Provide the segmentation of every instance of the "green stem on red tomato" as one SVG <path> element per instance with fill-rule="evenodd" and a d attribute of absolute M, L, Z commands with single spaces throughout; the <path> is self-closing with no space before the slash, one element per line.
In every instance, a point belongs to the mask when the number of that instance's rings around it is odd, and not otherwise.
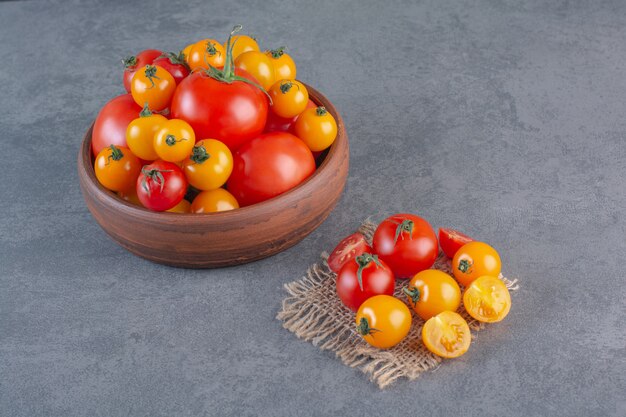
<path fill-rule="evenodd" d="M 420 292 L 418 288 L 416 287 L 405 287 L 404 286 L 403 291 L 411 300 L 414 304 L 418 302 L 420 297 Z"/>
<path fill-rule="evenodd" d="M 396 228 L 394 242 L 394 247 L 397 242 L 398 238 L 400 237 L 402 233 L 408 232 L 409 234 L 409 238 L 412 239 L 412 234 L 414 226 L 414 222 L 412 220 L 404 219 Z"/>
<path fill-rule="evenodd" d="M 153 169 L 148 169 L 144 166 L 141 171 L 144 176 L 141 183 L 142 188 L 148 193 L 148 197 L 151 194 L 150 187 L 148 187 L 146 179 L 149 178 L 153 181 L 160 186 L 160 190 L 162 193 L 165 182 L 165 179 L 162 173 L 165 172 L 172 172 L 172 170 L 160 170 L 155 168 Z"/>
<path fill-rule="evenodd" d="M 360 289 L 363 291 L 362 273 L 364 269 L 370 266 L 372 262 L 377 266 L 381 266 L 380 262 L 377 255 L 373 255 L 369 253 L 364 253 L 356 257 L 355 261 L 359 267 L 357 271 L 357 278 L 359 285 Z"/>
<path fill-rule="evenodd" d="M 130 56 L 123 59 L 122 58 L 122 62 L 125 68 L 129 68 L 134 67 L 137 65 L 137 61 L 136 56 Z"/>

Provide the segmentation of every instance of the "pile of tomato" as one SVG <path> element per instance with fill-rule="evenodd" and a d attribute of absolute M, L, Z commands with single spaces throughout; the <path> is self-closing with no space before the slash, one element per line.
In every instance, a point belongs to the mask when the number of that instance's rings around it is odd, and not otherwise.
<path fill-rule="evenodd" d="M 374 233 L 371 247 L 361 233 L 356 233 L 343 239 L 328 258 L 328 266 L 337 274 L 336 285 L 337 294 L 345 306 L 355 312 L 356 331 L 372 346 L 385 349 L 394 346 L 408 336 L 412 322 L 412 315 L 408 306 L 425 321 L 422 331 L 422 341 L 427 349 L 440 357 L 453 358 L 463 355 L 470 347 L 471 335 L 467 321 L 458 313 L 462 300 L 464 308 L 471 317 L 482 322 L 499 322 L 508 315 L 511 305 L 511 299 L 507 286 L 498 278 L 501 271 L 501 260 L 497 251 L 486 243 L 477 241 L 455 230 L 439 228 L 439 240 L 430 224 L 421 217 L 411 214 L 395 214 L 381 222 Z M 441 270 L 431 269 L 439 253 L 439 247 L 450 260 L 454 278 Z M 397 279 L 410 279 L 403 289 L 406 303 L 395 297 L 394 292 Z"/>
<path fill-rule="evenodd" d="M 92 135 L 92 150 L 95 157 L 94 170 L 99 183 L 128 201 L 155 211 L 209 213 L 235 209 L 264 201 L 292 189 L 310 176 L 316 170 L 316 158 L 334 142 L 338 127 L 333 116 L 323 107 L 310 100 L 306 86 L 296 80 L 296 64 L 283 47 L 262 52 L 254 37 L 238 34 L 242 26 L 236 26 L 224 44 L 213 39 L 204 39 L 187 46 L 178 54 L 149 49 L 124 60 L 123 84 L 127 93 L 114 98 L 103 107 L 94 124 Z"/>

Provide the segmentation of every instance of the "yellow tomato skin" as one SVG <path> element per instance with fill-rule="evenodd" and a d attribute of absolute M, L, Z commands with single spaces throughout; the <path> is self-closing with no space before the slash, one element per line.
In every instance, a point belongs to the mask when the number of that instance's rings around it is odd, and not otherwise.
<path fill-rule="evenodd" d="M 213 39 L 204 39 L 193 45 L 189 51 L 189 55 L 187 62 L 191 70 L 204 69 L 208 69 L 209 65 L 216 68 L 224 66 L 225 60 L 225 52 L 224 48 L 220 43 Z"/>
<path fill-rule="evenodd" d="M 277 115 L 284 118 L 292 118 L 303 112 L 306 108 L 308 103 L 309 97 L 308 91 L 302 83 L 296 80 L 287 80 L 283 79 L 275 82 L 269 89 L 269 94 L 272 99 L 271 111 Z"/>
<path fill-rule="evenodd" d="M 499 279 L 493 276 L 482 276 L 473 281 L 467 288 L 463 296 L 463 302 L 466 310 L 470 316 L 479 321 L 492 323 L 502 321 L 508 314 L 511 307 L 511 300 L 509 291 L 505 284 Z"/>
<path fill-rule="evenodd" d="M 271 50 L 265 51 L 265 54 L 271 59 L 271 63 L 274 69 L 276 79 L 295 79 L 297 72 L 296 65 L 294 61 L 291 56 L 284 52 L 284 46 L 275 50 Z"/>
<path fill-rule="evenodd" d="M 234 196 L 226 190 L 222 188 L 211 190 L 203 191 L 198 194 L 192 203 L 191 208 L 191 213 L 205 214 L 231 210 L 239 208 L 239 204 Z"/>
<path fill-rule="evenodd" d="M 157 131 L 167 122 L 167 118 L 159 114 L 152 114 L 148 116 L 142 116 L 132 121 L 128 126 L 126 133 L 126 138 L 127 144 L 133 154 L 142 159 L 148 161 L 153 161 L 158 159 L 158 155 L 154 149 L 154 137 Z"/>
<path fill-rule="evenodd" d="M 114 145 L 110 145 L 99 152 L 95 159 L 94 166 L 95 175 L 101 185 L 110 190 L 116 192 L 129 190 L 134 187 L 141 169 L 141 164 L 138 158 L 126 147 L 119 147 Z"/>
<path fill-rule="evenodd" d="M 213 190 L 219 188 L 226 183 L 233 169 L 233 157 L 231 152 L 225 144 L 215 139 L 205 139 L 196 143 L 189 158 L 185 159 L 183 163 L 183 170 L 190 184 L 194 187 L 200 190 Z"/>
<path fill-rule="evenodd" d="M 469 327 L 465 319 L 456 312 L 444 311 L 426 321 L 422 329 L 422 339 L 425 346 L 429 351 L 443 358 L 456 358 L 466 353 L 469 348 L 471 341 L 471 335 Z"/>
<path fill-rule="evenodd" d="M 186 63 L 189 65 L 189 59 L 191 51 L 191 50 L 195 44 L 196 43 L 193 43 L 188 45 L 181 51 L 184 57 Z"/>
<path fill-rule="evenodd" d="M 466 287 L 479 277 L 484 275 L 488 275 L 497 277 L 501 271 L 501 260 L 499 255 L 494 248 L 485 243 L 474 241 L 466 244 L 457 251 L 452 261 L 452 267 L 454 276 L 460 284 Z"/>
<path fill-rule="evenodd" d="M 358 309 L 355 320 L 358 331 L 366 342 L 375 347 L 386 349 L 390 348 L 398 344 L 406 337 L 409 332 L 412 320 L 409 308 L 401 301 L 394 297 L 387 295 L 377 295 L 366 300 Z"/>
<path fill-rule="evenodd" d="M 254 77 L 263 88 L 267 90 L 271 87 L 275 80 L 274 68 L 270 58 L 261 52 L 257 51 L 249 51 L 243 53 L 236 58 L 234 62 L 235 66 L 236 67 L 244 70 Z"/>
<path fill-rule="evenodd" d="M 191 203 L 185 199 L 182 199 L 177 205 L 165 211 L 168 211 L 166 212 L 179 213 L 190 213 L 191 211 Z"/>
<path fill-rule="evenodd" d="M 337 134 L 337 125 L 333 116 L 323 107 L 305 109 L 300 115 L 296 121 L 294 128 L 296 135 L 305 142 L 311 151 L 318 152 L 326 149 L 335 141 Z"/>
<path fill-rule="evenodd" d="M 163 110 L 169 106 L 176 87 L 175 81 L 172 75 L 165 69 L 157 65 L 147 65 L 135 73 L 131 81 L 131 93 L 134 100 L 141 108 L 147 105 L 150 109 L 158 111 Z"/>
<path fill-rule="evenodd" d="M 153 142 L 154 149 L 160 159 L 171 162 L 177 163 L 184 160 L 190 155 L 195 144 L 195 134 L 191 126 L 183 120 L 179 119 L 171 119 L 164 123 L 162 127 L 157 131 L 154 137 Z"/>
<path fill-rule="evenodd" d="M 233 48 L 232 50 L 233 54 L 233 58 L 236 59 L 240 55 L 245 52 L 252 51 L 259 51 L 260 49 L 258 44 L 256 40 L 250 36 L 246 35 L 234 35 L 232 38 Z M 223 44 L 225 50 L 227 46 L 226 43 Z"/>
<path fill-rule="evenodd" d="M 411 279 L 405 291 L 408 297 L 408 301 L 412 308 L 422 319 L 427 320 L 436 315 L 444 311 L 456 311 L 460 305 L 461 299 L 461 292 L 458 284 L 451 276 L 439 270 L 430 269 L 419 272 Z"/>

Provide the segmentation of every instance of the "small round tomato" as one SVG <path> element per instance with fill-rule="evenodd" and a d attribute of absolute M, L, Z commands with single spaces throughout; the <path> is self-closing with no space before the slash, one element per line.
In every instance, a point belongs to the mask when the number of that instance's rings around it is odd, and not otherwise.
<path fill-rule="evenodd" d="M 214 139 L 206 139 L 198 142 L 194 147 L 190 156 L 183 163 L 183 169 L 190 184 L 194 187 L 200 190 L 211 190 L 219 188 L 225 184 L 231 174 L 233 167 L 233 159 L 232 154 L 226 145 L 219 141 Z"/>
<path fill-rule="evenodd" d="M 498 277 L 501 271 L 501 260 L 499 255 L 495 249 L 486 243 L 474 241 L 463 245 L 455 254 L 452 261 L 452 267 L 454 276 L 461 285 L 466 286 L 470 285 L 472 281 L 483 275 Z"/>
<path fill-rule="evenodd" d="M 195 144 L 195 133 L 191 126 L 183 120 L 177 119 L 171 119 L 166 121 L 154 135 L 153 143 L 154 149 L 157 154 L 162 160 L 170 162 L 179 162 L 189 157 Z"/>
<path fill-rule="evenodd" d="M 131 188 L 135 182 L 141 168 L 141 164 L 138 158 L 126 147 L 118 147 L 111 145 L 100 152 L 95 159 L 94 170 L 98 181 L 106 188 L 115 192 L 125 191 Z"/>
<path fill-rule="evenodd" d="M 215 40 L 211 39 L 205 39 L 194 44 L 190 51 L 187 60 L 188 65 L 192 71 L 199 69 L 207 69 L 210 67 L 218 68 L 224 66 L 226 55 L 223 46 Z"/>
<path fill-rule="evenodd" d="M 100 111 L 94 123 L 92 134 L 92 147 L 93 155 L 97 156 L 100 151 L 112 144 L 121 147 L 127 147 L 126 138 L 126 133 L 129 123 L 139 116 L 141 109 L 134 101 L 130 94 L 125 94 L 116 97 L 106 103 Z"/>
<path fill-rule="evenodd" d="M 233 195 L 223 188 L 216 188 L 218 189 L 204 191 L 200 192 L 195 198 L 191 206 L 191 212 L 200 214 L 205 213 L 212 213 L 231 210 L 239 208 L 239 204 Z"/>
<path fill-rule="evenodd" d="M 147 105 L 153 110 L 159 111 L 168 107 L 170 103 L 176 87 L 175 81 L 171 74 L 160 66 L 148 65 L 142 69 L 138 70 L 133 77 L 131 84 L 131 93 L 134 100 L 138 105 L 143 106 Z"/>
<path fill-rule="evenodd" d="M 364 339 L 368 343 L 373 346 L 384 349 L 390 348 L 401 342 L 408 335 L 411 325 L 411 313 L 408 307 L 403 302 L 392 296 L 388 295 L 376 295 L 363 302 L 359 308 L 356 315 L 356 323 L 357 331 Z"/>
<path fill-rule="evenodd" d="M 344 238 L 335 248 L 329 256 L 327 262 L 330 269 L 337 274 L 345 264 L 360 255 L 366 252 L 373 253 L 372 248 L 367 243 L 364 235 L 358 232 Z"/>
<path fill-rule="evenodd" d="M 440 246 L 445 255 L 450 259 L 452 259 L 457 251 L 464 245 L 475 240 L 472 238 L 456 230 L 447 228 L 440 228 L 438 233 L 439 241 Z"/>
<path fill-rule="evenodd" d="M 168 119 L 162 115 L 153 113 L 145 106 L 138 118 L 133 120 L 128 126 L 126 133 L 126 143 L 134 155 L 146 161 L 151 161 L 155 160 L 159 157 L 154 149 L 154 136 L 159 129 L 166 123 Z"/>
<path fill-rule="evenodd" d="M 245 52 L 252 51 L 259 51 L 260 49 L 257 42 L 253 37 L 246 35 L 236 35 L 232 37 L 232 54 L 235 59 L 240 55 Z M 227 47 L 227 43 L 224 43 L 224 49 L 228 48 Z"/>
<path fill-rule="evenodd" d="M 252 76 L 265 90 L 269 89 L 275 81 L 274 68 L 270 59 L 270 58 L 261 52 L 257 51 L 249 51 L 243 53 L 236 58 L 234 62 L 236 68 L 242 69 Z"/>
<path fill-rule="evenodd" d="M 357 311 L 361 304 L 372 296 L 384 294 L 392 296 L 395 288 L 395 279 L 393 273 L 389 267 L 375 255 L 366 252 L 358 256 L 344 265 L 338 274 L 336 282 L 336 290 L 338 296 L 346 307 L 353 311 Z"/>
<path fill-rule="evenodd" d="M 185 62 L 189 67 L 189 59 L 191 51 L 191 50 L 195 44 L 196 43 L 193 43 L 188 45 L 180 52 L 179 56 L 182 56 L 185 61 Z"/>
<path fill-rule="evenodd" d="M 337 134 L 337 125 L 333 116 L 322 106 L 312 109 L 308 109 L 303 111 L 299 116 L 294 125 L 294 129 L 296 136 L 303 140 L 312 151 L 322 151 L 332 145 L 336 138 Z"/>
<path fill-rule="evenodd" d="M 178 204 L 171 208 L 165 211 L 168 211 L 166 212 L 181 213 L 190 213 L 191 211 L 191 203 L 185 199 L 182 199 Z"/>
<path fill-rule="evenodd" d="M 182 53 L 177 55 L 171 52 L 165 52 L 159 57 L 153 61 L 153 65 L 159 66 L 163 68 L 171 74 L 174 79 L 177 86 L 184 78 L 188 76 L 190 72 L 184 57 Z"/>
<path fill-rule="evenodd" d="M 285 48 L 284 46 L 277 49 L 265 51 L 265 54 L 271 59 L 271 63 L 273 67 L 276 79 L 296 79 L 296 66 L 294 61 L 288 54 L 284 52 Z"/>
<path fill-rule="evenodd" d="M 466 290 L 463 296 L 463 302 L 466 310 L 470 316 L 479 321 L 492 323 L 502 321 L 508 314 L 511 307 L 511 300 L 509 291 L 505 284 L 499 279 L 493 276 L 482 276 L 473 281 Z"/>
<path fill-rule="evenodd" d="M 438 356 L 445 358 L 455 358 L 464 354 L 469 348 L 471 341 L 471 335 L 469 327 L 464 318 L 455 312 L 449 311 L 445 311 L 427 320 L 422 329 L 422 339 L 425 346 L 428 350 Z"/>
<path fill-rule="evenodd" d="M 275 131 L 288 132 L 295 135 L 294 127 L 295 123 L 299 116 L 300 115 L 290 118 L 283 118 L 270 111 L 268 114 L 267 119 L 264 130 L 264 133 L 275 132 Z M 313 101 L 309 99 L 305 109 L 316 108 L 317 106 Z"/>
<path fill-rule="evenodd" d="M 279 80 L 272 85 L 269 90 L 269 94 L 272 100 L 271 111 L 283 118 L 292 118 L 297 116 L 306 109 L 309 99 L 308 91 L 302 83 L 296 80 Z"/>
<path fill-rule="evenodd" d="M 171 162 L 159 160 L 143 167 L 140 174 L 137 179 L 136 186 L 137 194 L 143 206 L 155 211 L 164 211 L 172 208 L 178 204 L 183 199 L 187 189 L 187 181 L 182 171 L 179 166 Z"/>
<path fill-rule="evenodd" d="M 124 65 L 123 82 L 124 87 L 129 94 L 131 91 L 131 81 L 136 71 L 146 65 L 152 64 L 154 60 L 161 56 L 162 52 L 160 50 L 148 49 L 141 52 L 135 56 L 131 56 L 124 59 L 122 61 Z"/>
<path fill-rule="evenodd" d="M 423 270 L 430 268 L 438 256 L 438 245 L 436 235 L 430 224 L 421 217 L 410 214 L 397 214 L 389 217 L 379 224 L 373 238 L 373 249 L 392 269 L 397 278 L 408 278 Z"/>
<path fill-rule="evenodd" d="M 412 308 L 422 319 L 427 320 L 440 313 L 447 310 L 452 311 L 456 311 L 460 305 L 461 297 L 461 292 L 458 284 L 451 276 L 441 271 L 432 269 L 428 269 L 420 272 L 413 277 L 406 288 L 404 288 L 404 292 L 408 297 L 408 301 Z"/>

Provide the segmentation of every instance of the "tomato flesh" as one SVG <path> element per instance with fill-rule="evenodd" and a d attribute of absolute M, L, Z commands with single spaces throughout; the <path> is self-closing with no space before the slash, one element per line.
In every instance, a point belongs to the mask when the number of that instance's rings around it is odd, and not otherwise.
<path fill-rule="evenodd" d="M 440 246 L 445 255 L 450 259 L 452 259 L 456 253 L 461 247 L 467 243 L 474 241 L 475 240 L 463 233 L 453 229 L 447 228 L 440 228 L 438 233 L 439 241 Z"/>
<path fill-rule="evenodd" d="M 445 311 L 426 321 L 422 329 L 422 339 L 425 346 L 428 350 L 437 355 L 444 358 L 455 358 L 464 354 L 469 348 L 471 341 L 471 335 L 469 327 L 465 319 L 457 313 L 449 311 Z"/>
<path fill-rule="evenodd" d="M 330 254 L 327 262 L 330 269 L 337 274 L 347 262 L 366 252 L 372 253 L 372 248 L 368 245 L 364 236 L 360 233 L 357 232 L 342 239 L 341 241 Z"/>
<path fill-rule="evenodd" d="M 511 305 L 511 300 L 509 291 L 505 284 L 498 278 L 491 276 L 482 276 L 473 281 L 464 293 L 463 300 L 466 311 L 474 318 L 482 322 L 498 322 L 504 319 L 508 315 Z"/>

